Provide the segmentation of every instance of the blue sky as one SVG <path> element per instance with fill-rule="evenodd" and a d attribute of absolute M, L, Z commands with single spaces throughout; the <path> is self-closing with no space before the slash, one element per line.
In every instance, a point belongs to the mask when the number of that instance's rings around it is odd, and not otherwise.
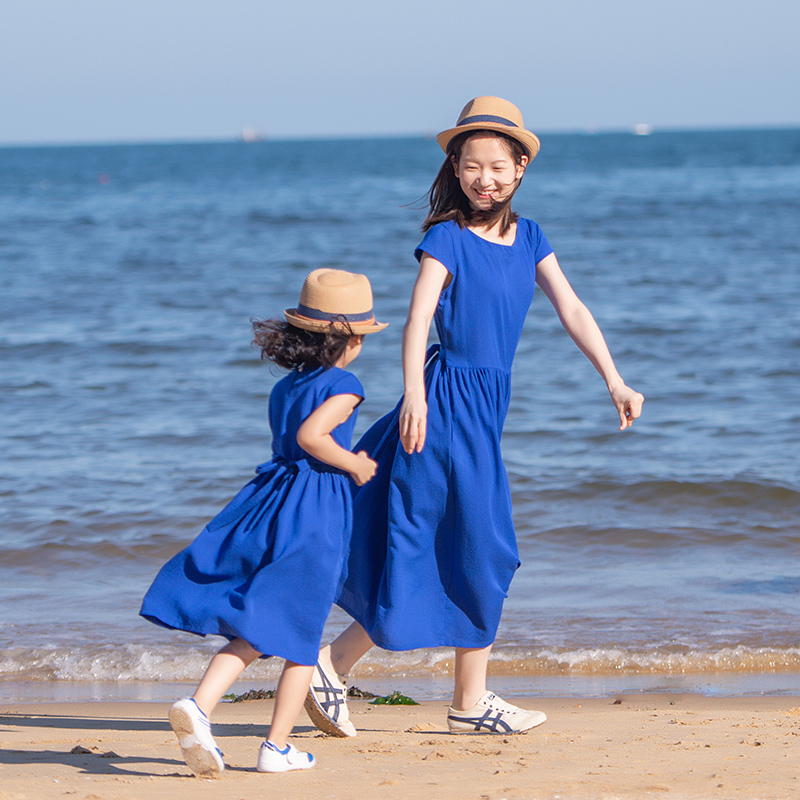
<path fill-rule="evenodd" d="M 451 125 L 464 103 L 473 96 L 490 93 L 506 97 L 521 107 L 528 128 L 535 130 L 627 129 L 642 121 L 658 128 L 800 126 L 800 2 L 796 0 L 546 0 L 508 0 L 490 5 L 486 2 L 345 0 L 339 2 L 267 0 L 25 0 L 4 3 L 0 27 L 0 144 L 227 139 L 240 137 L 245 126 L 273 138 L 430 133 Z"/>

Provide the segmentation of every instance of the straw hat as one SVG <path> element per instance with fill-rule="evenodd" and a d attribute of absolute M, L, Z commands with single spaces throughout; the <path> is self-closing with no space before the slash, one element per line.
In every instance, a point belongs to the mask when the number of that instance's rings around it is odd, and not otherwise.
<path fill-rule="evenodd" d="M 312 271 L 306 278 L 300 294 L 300 300 L 296 308 L 284 310 L 285 318 L 293 326 L 314 332 L 326 332 L 332 326 L 344 330 L 346 320 L 354 335 L 378 332 L 386 328 L 388 324 L 376 322 L 373 312 L 373 300 L 371 287 L 368 279 L 365 275 L 334 269 L 323 268 Z"/>
<path fill-rule="evenodd" d="M 458 134 L 471 130 L 492 130 L 501 132 L 519 141 L 533 160 L 539 151 L 540 143 L 536 135 L 525 129 L 522 116 L 516 106 L 500 97 L 485 96 L 472 99 L 460 113 L 456 126 L 437 135 L 436 140 L 446 153 L 449 142 Z"/>

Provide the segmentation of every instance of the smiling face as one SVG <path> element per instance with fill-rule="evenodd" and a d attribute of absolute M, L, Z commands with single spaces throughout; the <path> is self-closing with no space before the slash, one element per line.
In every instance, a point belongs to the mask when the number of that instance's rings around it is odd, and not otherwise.
<path fill-rule="evenodd" d="M 480 133 L 469 138 L 462 147 L 458 160 L 452 160 L 453 167 L 461 188 L 473 209 L 477 211 L 489 211 L 500 206 L 511 197 L 524 173 L 528 160 L 526 156 L 520 156 L 520 163 L 516 162 L 513 151 L 504 138 L 487 133 Z"/>

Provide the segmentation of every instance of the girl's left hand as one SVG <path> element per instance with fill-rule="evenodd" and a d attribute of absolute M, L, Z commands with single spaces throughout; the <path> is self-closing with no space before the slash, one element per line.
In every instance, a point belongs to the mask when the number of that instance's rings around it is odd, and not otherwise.
<path fill-rule="evenodd" d="M 645 397 L 640 393 L 633 390 L 623 383 L 622 385 L 610 390 L 611 398 L 620 416 L 620 426 L 619 430 L 623 431 L 632 426 L 633 420 L 638 418 L 641 414 Z"/>
<path fill-rule="evenodd" d="M 357 458 L 354 468 L 350 472 L 351 477 L 357 486 L 362 486 L 375 476 L 377 469 L 377 462 L 371 459 L 366 451 L 360 451 L 355 454 Z"/>

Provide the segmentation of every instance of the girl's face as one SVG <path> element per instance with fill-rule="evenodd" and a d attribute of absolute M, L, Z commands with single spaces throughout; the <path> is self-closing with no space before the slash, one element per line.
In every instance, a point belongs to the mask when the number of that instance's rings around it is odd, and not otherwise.
<path fill-rule="evenodd" d="M 458 161 L 453 160 L 453 167 L 461 188 L 473 209 L 477 211 L 491 211 L 493 207 L 500 205 L 511 197 L 524 173 L 528 158 L 522 155 L 520 164 L 516 164 L 513 152 L 503 138 L 489 134 L 479 134 L 468 139 L 463 146 Z"/>

